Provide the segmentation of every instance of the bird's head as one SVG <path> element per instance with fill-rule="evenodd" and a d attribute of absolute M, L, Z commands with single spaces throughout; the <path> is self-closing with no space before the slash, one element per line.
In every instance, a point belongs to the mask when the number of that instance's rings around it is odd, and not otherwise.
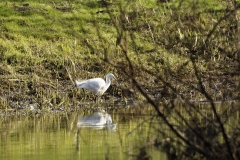
<path fill-rule="evenodd" d="M 113 78 L 114 79 L 116 80 L 116 77 L 111 73 L 109 74 L 107 74 L 106 78 L 109 79 Z"/>

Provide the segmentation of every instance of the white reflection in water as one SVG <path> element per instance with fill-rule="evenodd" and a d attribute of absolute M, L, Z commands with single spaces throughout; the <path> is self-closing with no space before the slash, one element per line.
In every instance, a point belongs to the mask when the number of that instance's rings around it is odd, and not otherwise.
<path fill-rule="evenodd" d="M 104 111 L 100 111 L 102 112 L 96 112 L 90 115 L 83 117 L 82 117 L 78 120 L 77 125 L 80 128 L 84 128 L 88 127 L 86 128 L 102 129 L 106 127 L 110 130 L 115 130 L 117 124 L 112 124 L 112 119 L 110 115 Z"/>

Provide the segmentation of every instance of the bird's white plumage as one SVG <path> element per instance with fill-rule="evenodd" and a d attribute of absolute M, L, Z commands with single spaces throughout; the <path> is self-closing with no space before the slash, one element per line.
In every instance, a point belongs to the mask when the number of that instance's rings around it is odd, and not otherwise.
<path fill-rule="evenodd" d="M 95 93 L 93 94 L 101 95 L 108 89 L 111 83 L 110 79 L 113 78 L 115 79 L 115 76 L 112 74 L 107 74 L 106 77 L 106 82 L 101 78 L 94 78 L 86 80 L 76 81 L 76 84 L 77 88 L 81 88 L 89 90 L 89 91 Z"/>

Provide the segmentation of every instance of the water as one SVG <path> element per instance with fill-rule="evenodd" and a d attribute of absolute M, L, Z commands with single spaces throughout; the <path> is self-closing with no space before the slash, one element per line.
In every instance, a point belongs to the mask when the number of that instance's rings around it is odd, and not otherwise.
<path fill-rule="evenodd" d="M 100 127 L 92 126 L 88 126 L 82 127 L 78 126 L 78 123 L 81 118 L 93 114 L 93 112 L 89 113 L 79 112 L 78 111 L 69 113 L 49 113 L 39 114 L 30 112 L 25 115 L 20 114 L 17 116 L 1 116 L 0 133 L 0 159 L 9 160 L 40 160 L 44 159 L 53 160 L 57 159 L 60 160 L 74 160 L 79 159 L 83 160 L 102 159 L 136 159 L 136 157 L 140 152 L 140 148 L 145 145 L 150 141 L 149 137 L 150 130 L 149 123 L 144 123 L 150 120 L 152 116 L 149 114 L 134 114 L 135 111 L 128 111 L 125 109 L 120 110 L 122 111 L 116 112 L 110 111 L 107 113 L 111 116 L 112 124 L 117 124 L 112 128 L 105 125 Z M 147 149 L 147 153 L 154 159 L 165 159 L 165 155 L 152 146 L 148 146 Z"/>
<path fill-rule="evenodd" d="M 163 160 L 170 156 L 175 156 L 168 154 L 174 151 L 180 154 L 190 150 L 183 147 L 177 137 L 160 117 L 155 115 L 156 113 L 151 106 L 143 104 L 140 105 L 136 104 L 128 106 L 102 107 L 105 108 L 105 113 L 96 106 L 91 106 L 86 103 L 85 108 L 81 107 L 72 112 L 54 111 L 50 111 L 39 113 L 31 111 L 10 111 L 6 116 L 2 110 L 0 116 L 1 121 L 0 126 L 0 159 L 9 160 L 40 160 L 44 159 L 53 160 L 74 160 L 79 159 L 84 160 L 101 159 L 112 159 L 125 160 L 136 159 L 141 153 L 141 157 L 147 156 L 151 159 L 159 159 Z M 213 148 L 221 149 L 225 146 L 221 131 L 216 120 L 216 116 L 213 112 L 209 103 L 197 103 L 193 106 L 184 104 L 180 103 L 173 106 L 170 102 L 158 107 L 161 112 L 174 127 L 180 133 L 190 140 L 202 141 L 187 127 L 189 126 L 213 144 Z M 224 103 L 216 103 L 215 109 L 222 122 L 229 137 L 233 139 L 236 144 L 239 144 L 234 137 L 239 134 L 239 126 L 240 118 L 239 103 L 226 102 Z M 205 143 L 196 143 L 198 145 Z M 160 149 L 164 149 L 165 153 Z"/>

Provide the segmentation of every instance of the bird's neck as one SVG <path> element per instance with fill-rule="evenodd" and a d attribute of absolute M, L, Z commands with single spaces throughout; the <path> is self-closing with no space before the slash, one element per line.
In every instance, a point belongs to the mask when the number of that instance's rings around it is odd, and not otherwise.
<path fill-rule="evenodd" d="M 106 86 L 110 86 L 111 81 L 110 80 L 109 78 L 106 78 Z"/>

